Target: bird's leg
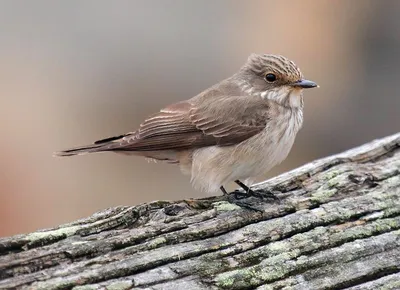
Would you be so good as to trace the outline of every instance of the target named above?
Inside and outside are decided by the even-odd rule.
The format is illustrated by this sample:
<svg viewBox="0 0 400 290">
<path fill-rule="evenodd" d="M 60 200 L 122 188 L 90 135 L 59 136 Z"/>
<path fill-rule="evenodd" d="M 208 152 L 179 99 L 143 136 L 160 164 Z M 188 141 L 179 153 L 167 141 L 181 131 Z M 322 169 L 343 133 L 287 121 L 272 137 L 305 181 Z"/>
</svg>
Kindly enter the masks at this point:
<svg viewBox="0 0 400 290">
<path fill-rule="evenodd" d="M 220 189 L 222 191 L 223 195 L 228 195 L 229 194 L 223 186 L 221 186 Z"/>
<path fill-rule="evenodd" d="M 248 196 L 252 196 L 260 198 L 271 198 L 276 200 L 280 200 L 279 199 L 276 195 L 269 191 L 257 190 L 253 190 L 251 189 L 239 180 L 235 180 L 235 183 L 239 185 L 241 188 L 245 190 L 245 197 Z M 237 193 L 235 193 L 235 197 L 238 197 Z M 239 198 L 239 199 L 244 197 L 243 196 Z"/>
</svg>

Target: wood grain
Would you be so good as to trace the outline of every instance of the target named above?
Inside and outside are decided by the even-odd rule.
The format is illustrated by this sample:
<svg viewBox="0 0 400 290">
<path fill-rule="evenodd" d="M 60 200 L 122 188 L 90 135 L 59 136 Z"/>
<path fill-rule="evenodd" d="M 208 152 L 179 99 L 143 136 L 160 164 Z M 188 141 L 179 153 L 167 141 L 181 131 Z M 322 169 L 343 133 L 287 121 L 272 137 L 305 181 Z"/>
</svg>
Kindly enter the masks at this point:
<svg viewBox="0 0 400 290">
<path fill-rule="evenodd" d="M 400 289 L 400 132 L 337 155 L 318 160 L 257 185 L 257 189 L 268 189 L 278 193 L 280 201 L 261 200 L 254 198 L 236 201 L 233 195 L 178 201 L 157 201 L 145 204 L 112 208 L 96 213 L 90 217 L 51 229 L 0 239 L 0 289 L 49 289 L 282 289 Z M 239 206 L 238 202 L 259 210 L 252 210 Z"/>
</svg>

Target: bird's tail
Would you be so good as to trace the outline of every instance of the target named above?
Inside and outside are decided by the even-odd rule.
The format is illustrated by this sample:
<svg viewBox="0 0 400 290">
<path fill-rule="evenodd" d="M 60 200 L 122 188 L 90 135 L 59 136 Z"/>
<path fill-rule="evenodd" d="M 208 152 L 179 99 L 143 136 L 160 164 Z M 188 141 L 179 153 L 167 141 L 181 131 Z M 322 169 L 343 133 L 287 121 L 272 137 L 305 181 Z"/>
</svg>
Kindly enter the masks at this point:
<svg viewBox="0 0 400 290">
<path fill-rule="evenodd" d="M 90 144 L 92 145 L 83 146 L 60 151 L 54 153 L 53 156 L 61 157 L 78 155 L 82 155 L 90 153 L 101 152 L 107 151 L 107 149 L 105 146 L 98 144 Z"/>
<path fill-rule="evenodd" d="M 100 140 L 97 141 L 92 144 L 84 146 L 69 149 L 62 151 L 56 152 L 52 155 L 54 156 L 58 156 L 62 157 L 67 156 L 82 155 L 90 153 L 103 152 L 107 151 L 111 151 L 117 147 L 119 146 L 119 141 L 124 137 L 128 135 L 129 134 L 123 134 L 125 135 L 121 135 L 108 138 Z"/>
</svg>

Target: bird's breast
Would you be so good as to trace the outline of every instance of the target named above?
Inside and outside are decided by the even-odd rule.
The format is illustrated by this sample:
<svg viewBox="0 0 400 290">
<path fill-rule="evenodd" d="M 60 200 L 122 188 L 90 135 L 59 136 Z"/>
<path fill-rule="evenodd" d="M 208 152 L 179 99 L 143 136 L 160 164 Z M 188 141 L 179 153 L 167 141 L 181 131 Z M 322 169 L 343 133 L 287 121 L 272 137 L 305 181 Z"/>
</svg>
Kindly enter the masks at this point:
<svg viewBox="0 0 400 290">
<path fill-rule="evenodd" d="M 303 118 L 302 111 L 298 110 L 294 111 L 288 110 L 278 115 L 278 117 L 271 120 L 260 134 L 256 135 L 253 140 L 249 140 L 248 144 L 251 148 L 247 150 L 252 151 L 252 157 L 260 170 L 259 174 L 262 174 L 266 172 L 276 165 L 282 162 L 288 155 L 291 149 L 298 131 L 301 129 Z"/>
<path fill-rule="evenodd" d="M 192 183 L 195 187 L 205 191 L 212 192 L 216 191 L 222 185 L 230 181 L 238 180 L 245 180 L 249 178 L 258 177 L 266 173 L 273 167 L 284 160 L 288 154 L 293 144 L 296 135 L 301 126 L 302 114 L 293 115 L 289 110 L 278 114 L 279 116 L 271 118 L 262 132 L 238 144 L 231 146 L 214 146 L 206 147 L 195 150 L 192 155 L 192 162 L 189 170 L 185 170 L 191 173 L 191 179 Z"/>
</svg>

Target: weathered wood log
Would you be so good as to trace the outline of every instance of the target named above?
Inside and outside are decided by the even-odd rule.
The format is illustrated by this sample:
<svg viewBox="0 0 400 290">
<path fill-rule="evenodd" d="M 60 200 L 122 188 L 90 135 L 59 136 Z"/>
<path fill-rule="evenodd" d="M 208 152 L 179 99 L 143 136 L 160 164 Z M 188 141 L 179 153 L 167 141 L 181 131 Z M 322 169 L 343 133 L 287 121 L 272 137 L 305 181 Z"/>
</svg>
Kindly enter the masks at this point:
<svg viewBox="0 0 400 290">
<path fill-rule="evenodd" d="M 238 206 L 234 196 L 219 196 L 195 200 L 169 201 L 158 201 L 140 205 L 112 208 L 95 214 L 88 218 L 47 230 L 0 239 L 0 288 L 59 289 L 289 289 L 400 289 L 400 133 L 340 154 L 316 161 L 257 185 L 257 189 L 268 189 L 279 193 L 280 201 L 262 200 L 252 197 L 239 201 L 259 210 L 252 210 Z"/>
</svg>

